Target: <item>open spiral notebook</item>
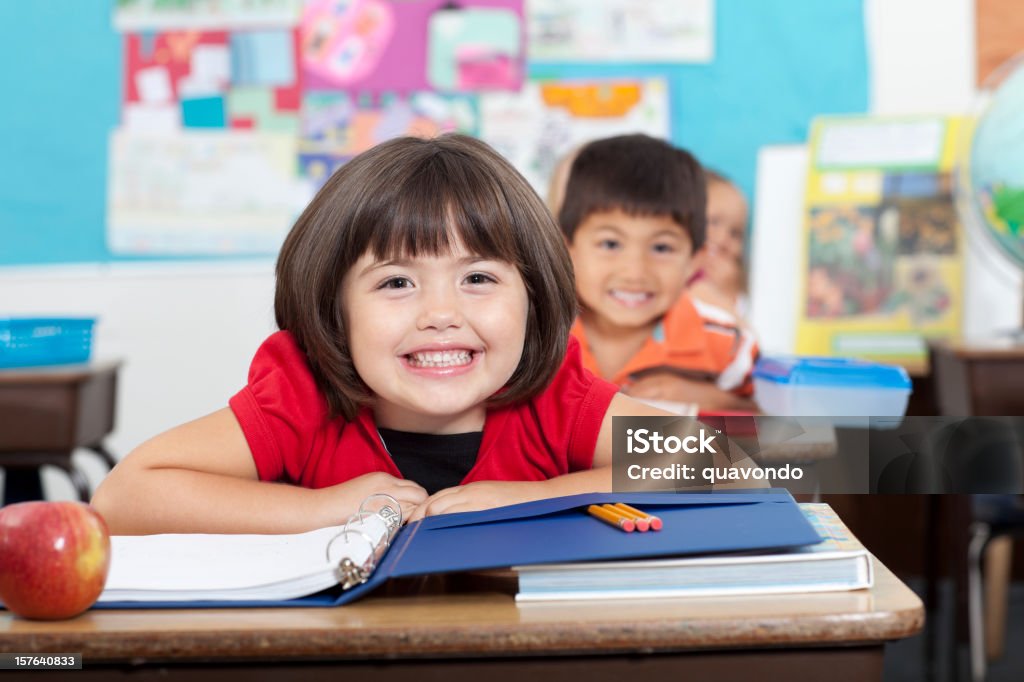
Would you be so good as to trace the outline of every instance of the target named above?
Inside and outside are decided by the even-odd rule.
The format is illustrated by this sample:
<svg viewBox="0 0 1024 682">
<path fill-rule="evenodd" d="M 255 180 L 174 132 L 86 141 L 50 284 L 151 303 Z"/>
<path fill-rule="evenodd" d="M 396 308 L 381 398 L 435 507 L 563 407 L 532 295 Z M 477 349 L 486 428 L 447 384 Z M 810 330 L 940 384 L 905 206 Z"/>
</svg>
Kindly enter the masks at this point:
<svg viewBox="0 0 1024 682">
<path fill-rule="evenodd" d="M 393 510 L 388 507 L 355 516 L 347 525 L 292 535 L 162 535 L 113 537 L 111 571 L 98 608 L 340 605 L 354 600 L 391 578 L 524 565 L 750 551 L 811 545 L 821 539 L 786 490 L 754 492 L 588 494 L 549 499 L 483 511 L 433 516 L 398 528 Z M 587 515 L 587 506 L 621 501 L 656 514 L 665 521 L 663 531 L 644 533 L 624 533 Z"/>
</svg>

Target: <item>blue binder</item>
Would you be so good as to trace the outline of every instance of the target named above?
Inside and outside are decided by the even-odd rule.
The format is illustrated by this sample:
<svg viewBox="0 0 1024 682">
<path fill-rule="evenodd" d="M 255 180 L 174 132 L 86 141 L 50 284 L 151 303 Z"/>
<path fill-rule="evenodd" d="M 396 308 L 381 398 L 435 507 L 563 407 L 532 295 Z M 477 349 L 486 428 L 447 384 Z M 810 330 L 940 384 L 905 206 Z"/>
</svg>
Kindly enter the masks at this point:
<svg viewBox="0 0 1024 682">
<path fill-rule="evenodd" d="M 345 591 L 335 589 L 298 599 L 279 601 L 107 602 L 93 608 L 199 608 L 346 605 L 393 578 L 524 565 L 721 553 L 788 548 L 815 544 L 821 539 L 786 489 L 774 489 L 755 492 L 587 494 L 555 498 L 487 510 L 428 517 L 404 527 L 396 536 L 388 552 L 367 582 Z M 586 506 L 621 501 L 663 518 L 664 528 L 657 532 L 625 533 L 586 514 Z"/>
</svg>

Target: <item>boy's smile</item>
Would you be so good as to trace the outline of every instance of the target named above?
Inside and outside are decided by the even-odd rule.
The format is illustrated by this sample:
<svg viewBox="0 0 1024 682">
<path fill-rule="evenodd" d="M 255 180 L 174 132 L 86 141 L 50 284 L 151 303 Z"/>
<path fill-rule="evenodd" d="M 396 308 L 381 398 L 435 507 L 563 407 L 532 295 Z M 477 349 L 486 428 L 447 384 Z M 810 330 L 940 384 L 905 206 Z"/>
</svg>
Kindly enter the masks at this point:
<svg viewBox="0 0 1024 682">
<path fill-rule="evenodd" d="M 575 270 L 578 295 L 584 308 L 583 315 L 587 323 L 610 329 L 633 330 L 647 326 L 653 327 L 674 303 L 685 287 L 692 253 L 692 243 L 686 231 L 669 216 L 634 216 L 619 210 L 594 212 L 581 222 L 569 247 Z"/>
<path fill-rule="evenodd" d="M 613 289 L 610 293 L 611 297 L 623 306 L 630 307 L 640 307 L 645 305 L 654 299 L 653 293 L 644 291 L 630 291 Z"/>
<path fill-rule="evenodd" d="M 426 433 L 453 433 L 481 430 L 485 416 L 484 402 L 507 383 L 517 368 L 523 352 L 529 302 L 524 281 L 514 265 L 469 254 L 457 243 L 450 255 L 380 261 L 365 253 L 350 269 L 341 288 L 351 356 L 358 373 L 376 397 L 373 407 L 376 424 L 385 428 Z"/>
</svg>

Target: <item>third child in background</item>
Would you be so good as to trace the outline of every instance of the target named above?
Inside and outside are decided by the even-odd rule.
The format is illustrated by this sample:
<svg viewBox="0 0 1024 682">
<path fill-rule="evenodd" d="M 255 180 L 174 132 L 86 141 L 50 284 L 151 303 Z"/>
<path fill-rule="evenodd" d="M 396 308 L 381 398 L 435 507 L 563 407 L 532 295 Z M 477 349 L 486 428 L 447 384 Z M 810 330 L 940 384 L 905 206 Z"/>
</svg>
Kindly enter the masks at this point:
<svg viewBox="0 0 1024 682">
<path fill-rule="evenodd" d="M 546 199 L 550 211 L 557 220 L 563 202 L 570 169 L 581 147 L 577 146 L 572 148 L 561 156 L 552 171 L 549 181 L 548 191 Z"/>
<path fill-rule="evenodd" d="M 749 214 L 746 200 L 737 186 L 725 176 L 712 170 L 705 170 L 707 188 L 707 222 L 705 246 L 695 259 L 698 263 L 696 272 L 690 282 L 689 293 L 694 298 L 726 310 L 742 321 L 749 316 L 749 303 L 744 245 Z"/>
<path fill-rule="evenodd" d="M 705 182 L 703 169 L 691 154 L 647 135 L 626 135 L 594 141 L 581 148 L 571 166 L 558 218 L 574 263 L 580 314 L 571 332 L 581 342 L 585 367 L 623 387 L 624 392 L 641 399 L 694 403 L 704 410 L 753 410 L 751 374 L 757 350 L 754 340 L 727 311 L 692 298 L 685 293 L 694 255 L 705 241 Z"/>
</svg>

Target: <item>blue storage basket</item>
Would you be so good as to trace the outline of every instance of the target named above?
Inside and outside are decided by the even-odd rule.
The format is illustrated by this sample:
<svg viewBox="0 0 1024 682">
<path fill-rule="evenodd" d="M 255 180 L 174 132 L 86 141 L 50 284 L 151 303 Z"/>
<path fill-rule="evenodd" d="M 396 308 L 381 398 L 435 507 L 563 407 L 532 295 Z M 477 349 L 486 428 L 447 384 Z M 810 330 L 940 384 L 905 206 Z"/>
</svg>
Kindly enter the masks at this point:
<svg viewBox="0 0 1024 682">
<path fill-rule="evenodd" d="M 95 318 L 0 318 L 0 368 L 7 368 L 82 363 L 88 361 L 91 353 L 92 334 Z"/>
</svg>

